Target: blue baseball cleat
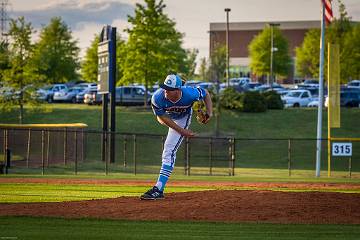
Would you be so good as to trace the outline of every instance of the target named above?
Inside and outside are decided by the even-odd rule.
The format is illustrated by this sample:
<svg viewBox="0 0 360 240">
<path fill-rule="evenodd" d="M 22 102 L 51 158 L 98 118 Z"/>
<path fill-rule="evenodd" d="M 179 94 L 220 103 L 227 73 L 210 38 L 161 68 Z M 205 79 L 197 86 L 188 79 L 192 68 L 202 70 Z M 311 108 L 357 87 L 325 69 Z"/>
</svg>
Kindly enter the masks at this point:
<svg viewBox="0 0 360 240">
<path fill-rule="evenodd" d="M 164 199 L 164 195 L 162 191 L 160 191 L 155 185 L 154 187 L 146 192 L 142 195 L 141 195 L 140 199 L 143 200 L 153 200 Z"/>
</svg>

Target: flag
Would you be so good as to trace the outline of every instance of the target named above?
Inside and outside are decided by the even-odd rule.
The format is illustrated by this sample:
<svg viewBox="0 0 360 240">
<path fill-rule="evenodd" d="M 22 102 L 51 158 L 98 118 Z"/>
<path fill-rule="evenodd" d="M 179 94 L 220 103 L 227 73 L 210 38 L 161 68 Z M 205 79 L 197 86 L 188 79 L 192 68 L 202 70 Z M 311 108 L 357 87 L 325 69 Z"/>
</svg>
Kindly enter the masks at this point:
<svg viewBox="0 0 360 240">
<path fill-rule="evenodd" d="M 329 128 L 340 128 L 340 71 L 339 44 L 330 44 L 329 42 L 328 47 L 328 116 Z"/>
<path fill-rule="evenodd" d="M 326 24 L 330 24 L 332 22 L 333 18 L 333 13 L 332 9 L 331 0 L 322 0 L 322 4 L 324 5 L 324 11 L 323 13 L 325 17 Z"/>
</svg>

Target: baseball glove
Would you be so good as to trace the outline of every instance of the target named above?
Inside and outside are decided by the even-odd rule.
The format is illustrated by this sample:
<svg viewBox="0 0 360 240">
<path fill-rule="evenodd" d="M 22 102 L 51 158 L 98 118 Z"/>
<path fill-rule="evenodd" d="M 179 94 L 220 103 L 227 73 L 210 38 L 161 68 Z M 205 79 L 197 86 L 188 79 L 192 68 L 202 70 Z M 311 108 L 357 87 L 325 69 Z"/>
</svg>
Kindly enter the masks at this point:
<svg viewBox="0 0 360 240">
<path fill-rule="evenodd" d="M 200 108 L 196 113 L 196 118 L 198 122 L 198 123 L 202 124 L 206 124 L 209 118 L 210 118 L 209 114 L 208 114 L 202 110 Z"/>
<path fill-rule="evenodd" d="M 199 101 L 194 104 L 194 108 L 196 115 L 197 122 L 201 124 L 205 124 L 209 121 L 208 120 L 210 117 L 205 110 L 205 104 L 204 106 L 203 101 Z"/>
</svg>

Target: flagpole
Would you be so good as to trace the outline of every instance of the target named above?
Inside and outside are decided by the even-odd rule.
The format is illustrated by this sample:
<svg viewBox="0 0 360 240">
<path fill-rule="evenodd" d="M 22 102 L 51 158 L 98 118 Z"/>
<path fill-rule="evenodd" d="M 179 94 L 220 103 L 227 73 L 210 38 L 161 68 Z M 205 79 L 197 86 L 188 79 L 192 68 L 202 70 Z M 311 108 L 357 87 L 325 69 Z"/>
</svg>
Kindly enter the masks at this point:
<svg viewBox="0 0 360 240">
<path fill-rule="evenodd" d="M 323 99 L 323 91 L 324 81 L 323 76 L 324 54 L 325 36 L 324 38 L 325 32 L 325 4 L 322 4 L 322 11 L 321 26 L 321 30 L 320 51 L 320 56 L 319 77 L 319 98 L 317 126 L 317 137 L 316 158 L 316 177 L 320 177 L 320 168 L 321 157 L 322 135 L 322 121 Z"/>
</svg>

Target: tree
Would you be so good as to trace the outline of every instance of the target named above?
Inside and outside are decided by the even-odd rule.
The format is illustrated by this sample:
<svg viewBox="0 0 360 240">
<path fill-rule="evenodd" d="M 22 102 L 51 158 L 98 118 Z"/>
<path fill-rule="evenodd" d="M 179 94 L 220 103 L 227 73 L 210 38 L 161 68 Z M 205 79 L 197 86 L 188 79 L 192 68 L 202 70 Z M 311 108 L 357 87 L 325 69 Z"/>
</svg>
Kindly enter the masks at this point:
<svg viewBox="0 0 360 240">
<path fill-rule="evenodd" d="M 344 42 L 343 51 L 342 49 L 341 57 L 342 61 L 340 63 L 341 69 L 342 83 L 344 83 L 348 81 L 349 80 L 356 79 L 360 79 L 360 24 L 358 23 L 351 31 L 347 33 Z"/>
<path fill-rule="evenodd" d="M 220 82 L 223 80 L 226 66 L 226 46 L 224 45 L 217 45 L 214 49 L 210 56 L 210 60 L 209 73 L 213 82 L 216 82 L 216 87 L 217 91 L 215 104 L 215 135 L 219 137 L 220 129 L 220 93 L 219 95 Z"/>
<path fill-rule="evenodd" d="M 255 74 L 259 75 L 263 75 L 270 74 L 271 37 L 271 27 L 265 27 L 265 29 L 254 38 L 249 45 L 249 55 L 251 60 L 250 67 Z M 273 36 L 274 48 L 278 50 L 273 52 L 273 73 L 276 75 L 287 76 L 291 68 L 291 59 L 289 55 L 288 42 L 277 27 L 273 27 Z"/>
<path fill-rule="evenodd" d="M 201 58 L 200 63 L 199 72 L 199 76 L 201 80 L 207 80 L 208 78 L 208 71 L 206 58 L 204 57 L 205 58 Z"/>
<path fill-rule="evenodd" d="M 10 55 L 9 48 L 9 44 L 5 41 L 1 41 L 0 44 L 0 82 L 3 82 L 3 74 L 5 70 L 10 68 L 10 61 L 9 57 Z"/>
<path fill-rule="evenodd" d="M 33 68 L 31 64 L 31 60 L 33 52 L 33 45 L 31 42 L 31 36 L 34 31 L 30 23 L 26 22 L 24 17 L 18 17 L 20 18 L 10 20 L 9 33 L 8 33 L 11 40 L 8 59 L 8 69 L 3 70 L 3 83 L 7 91 L 1 95 L 0 102 L 3 110 L 10 110 L 17 106 L 19 109 L 19 123 L 22 124 L 24 117 L 24 104 L 35 104 L 36 102 L 33 97 L 36 85 L 36 81 L 37 75 L 33 73 Z"/>
<path fill-rule="evenodd" d="M 73 40 L 72 33 L 68 26 L 62 20 L 60 17 L 55 17 L 50 20 L 50 23 L 41 30 L 39 42 L 36 45 L 34 57 L 34 61 L 39 67 L 39 74 L 44 75 L 49 83 L 61 83 L 78 79 L 78 75 L 77 71 L 80 67 L 78 56 L 80 50 L 77 45 L 77 41 Z"/>
<path fill-rule="evenodd" d="M 143 83 L 147 91 L 149 85 L 151 85 L 163 79 L 166 74 L 172 71 L 180 73 L 185 64 L 186 54 L 185 50 L 181 48 L 182 40 L 182 34 L 175 30 L 175 22 L 169 19 L 167 15 L 163 11 L 165 7 L 162 0 L 158 4 L 156 0 L 145 0 L 145 6 L 136 3 L 135 13 L 134 17 L 128 15 L 128 22 L 132 24 L 132 28 L 126 30 L 129 34 L 129 39 L 126 45 L 126 58 L 123 64 L 123 76 L 121 79 L 121 84 L 134 83 Z M 145 90 L 144 104 L 146 105 L 147 93 Z"/>
<path fill-rule="evenodd" d="M 353 27 L 350 18 L 347 13 L 344 5 L 341 0 L 338 0 L 340 17 L 334 19 L 330 25 L 326 28 L 325 45 L 325 58 L 327 55 L 327 49 L 328 43 L 334 43 L 339 44 L 340 50 L 340 66 L 341 82 L 344 83 L 349 79 L 351 79 L 351 74 L 355 71 L 353 70 L 349 71 L 348 69 L 354 67 L 353 59 L 356 59 L 355 52 L 352 52 L 352 48 L 357 49 L 357 40 L 352 38 L 352 31 Z M 320 48 L 319 50 L 320 34 L 321 36 L 320 30 L 309 30 L 306 34 L 302 45 L 296 49 L 296 66 L 299 76 L 317 78 L 319 77 L 319 56 Z M 327 81 L 327 71 L 325 70 L 324 73 L 324 80 Z M 324 62 L 324 70 L 327 69 L 327 61 Z M 353 39 L 348 41 L 347 38 Z"/>
<path fill-rule="evenodd" d="M 84 58 L 81 64 L 81 74 L 83 79 L 88 82 L 95 82 L 97 81 L 98 71 L 98 50 L 99 36 L 97 35 L 96 34 L 89 48 L 87 48 Z"/>
<path fill-rule="evenodd" d="M 224 75 L 226 67 L 226 46 L 224 45 L 219 45 L 214 48 L 214 50 L 210 57 L 210 63 L 209 70 L 211 77 L 211 79 L 215 82 L 222 82 L 224 78 Z"/>
<path fill-rule="evenodd" d="M 321 34 L 319 29 L 312 29 L 307 32 L 304 38 L 303 42 L 300 46 L 296 48 L 296 66 L 297 74 L 302 77 L 307 78 L 319 78 L 319 57 L 320 51 L 319 47 L 320 37 Z"/>
<path fill-rule="evenodd" d="M 351 21 L 351 17 L 349 17 L 344 4 L 343 4 L 341 0 L 338 0 L 339 6 L 339 11 L 340 17 L 338 18 L 334 18 L 329 27 L 327 28 L 326 37 L 327 42 L 336 43 L 340 45 L 341 50 L 344 43 L 345 35 L 352 30 Z"/>
<path fill-rule="evenodd" d="M 196 65 L 196 58 L 199 52 L 199 50 L 197 49 L 191 49 L 186 50 L 186 58 L 184 64 L 184 65 L 180 71 L 182 72 L 184 77 L 187 79 L 193 79 L 195 75 Z"/>
<path fill-rule="evenodd" d="M 98 52 L 99 36 L 95 35 L 93 40 L 89 48 L 87 48 L 85 56 L 81 64 L 81 72 L 82 78 L 86 81 L 91 82 L 95 82 L 97 81 L 98 69 Z M 121 39 L 120 35 L 117 35 L 117 40 L 116 59 L 117 65 L 116 82 L 119 82 L 123 74 L 121 61 L 124 61 L 126 55 L 125 46 L 125 41 Z"/>
<path fill-rule="evenodd" d="M 351 22 L 351 17 L 349 17 L 345 7 L 341 0 L 338 0 L 339 6 L 339 14 L 340 14 L 339 18 L 335 18 L 329 27 L 327 31 L 326 41 L 331 43 L 335 43 L 339 45 L 340 51 L 340 71 L 341 83 L 345 83 L 352 78 L 351 74 L 347 71 L 350 66 L 353 70 L 356 65 L 352 66 L 348 65 L 353 63 L 354 56 L 356 59 L 356 57 L 352 51 L 345 51 L 345 42 L 348 37 L 352 39 L 352 35 L 353 29 L 353 25 Z M 356 41 L 352 42 L 347 41 L 347 45 L 346 48 L 350 50 L 352 48 L 357 48 L 356 39 L 353 39 Z"/>
</svg>

